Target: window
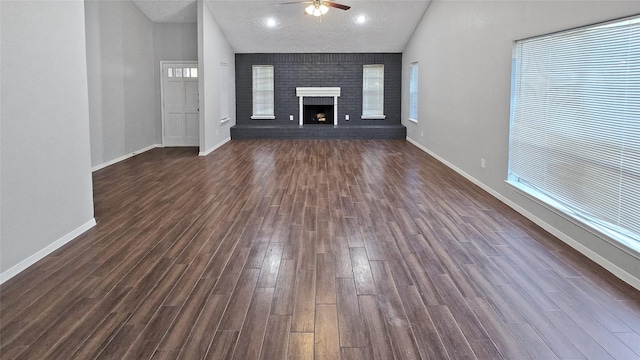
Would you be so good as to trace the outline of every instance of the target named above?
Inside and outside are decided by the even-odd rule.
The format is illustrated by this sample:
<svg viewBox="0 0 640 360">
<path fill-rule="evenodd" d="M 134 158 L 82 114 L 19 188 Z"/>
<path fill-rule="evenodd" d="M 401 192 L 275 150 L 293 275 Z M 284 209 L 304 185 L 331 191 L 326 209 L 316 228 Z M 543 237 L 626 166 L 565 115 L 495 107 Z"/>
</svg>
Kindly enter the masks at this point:
<svg viewBox="0 0 640 360">
<path fill-rule="evenodd" d="M 197 68 L 193 67 L 194 68 L 178 68 L 171 67 L 167 68 L 167 75 L 169 78 L 178 77 L 186 77 L 197 78 L 198 76 Z"/>
<path fill-rule="evenodd" d="M 226 63 L 221 62 L 220 65 L 220 113 L 221 111 L 220 117 L 222 122 L 225 122 L 229 120 L 229 105 L 228 72 L 228 67 Z"/>
<path fill-rule="evenodd" d="M 418 115 L 418 62 L 414 62 L 410 65 L 409 88 L 409 120 L 417 123 Z"/>
<path fill-rule="evenodd" d="M 363 65 L 363 100 L 362 119 L 384 119 L 384 65 Z"/>
<path fill-rule="evenodd" d="M 252 119 L 275 119 L 274 112 L 274 70 L 273 66 L 267 65 L 254 65 L 252 70 L 253 88 L 253 114 Z"/>
<path fill-rule="evenodd" d="M 640 252 L 640 16 L 528 39 L 516 42 L 514 50 L 511 122 L 509 152 L 509 182 L 530 195 L 542 200 L 570 218 L 586 224 L 591 228 Z"/>
</svg>

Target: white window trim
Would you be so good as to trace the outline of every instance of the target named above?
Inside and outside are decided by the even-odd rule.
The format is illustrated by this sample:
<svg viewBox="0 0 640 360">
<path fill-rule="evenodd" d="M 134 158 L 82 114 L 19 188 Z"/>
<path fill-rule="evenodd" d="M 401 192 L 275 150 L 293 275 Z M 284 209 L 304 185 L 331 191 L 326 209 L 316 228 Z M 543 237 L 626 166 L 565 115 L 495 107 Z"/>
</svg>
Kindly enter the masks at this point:
<svg viewBox="0 0 640 360">
<path fill-rule="evenodd" d="M 381 88 L 382 94 L 381 113 L 379 114 L 373 114 L 361 115 L 361 119 L 366 120 L 382 120 L 387 118 L 384 114 L 384 64 L 369 64 L 367 65 L 363 65 L 363 89 L 362 87 L 363 94 L 362 103 L 363 101 L 362 107 L 362 111 L 364 114 L 364 97 L 366 77 L 365 73 L 367 68 L 381 68 L 383 77 L 382 80 L 382 90 Z"/>
<path fill-rule="evenodd" d="M 548 195 L 536 189 L 536 184 L 531 186 L 527 183 L 520 180 L 512 171 L 512 147 L 510 142 L 509 149 L 509 174 L 506 183 L 515 190 L 534 202 L 542 206 L 568 221 L 598 237 L 628 254 L 640 259 L 640 241 L 638 241 L 638 233 L 633 230 L 627 229 L 597 217 L 589 215 L 589 211 L 580 210 L 581 204 L 574 208 L 570 205 L 565 205 Z M 598 29 L 600 27 L 604 28 L 611 27 L 610 24 L 626 21 L 626 25 L 640 23 L 640 17 L 637 16 L 633 18 L 616 20 L 603 23 L 591 25 L 579 28 L 522 40 L 550 38 L 557 34 L 571 33 L 573 31 L 582 31 L 586 32 Z M 516 110 L 515 101 L 522 101 L 516 97 L 517 85 L 519 78 L 517 74 L 518 66 L 518 48 L 514 46 L 514 65 L 512 77 L 511 121 L 513 127 L 514 116 Z M 513 137 L 513 129 L 510 129 L 510 136 Z M 524 135 L 529 137 L 529 132 Z M 607 131 L 611 134 L 611 128 Z"/>
<path fill-rule="evenodd" d="M 275 87 L 275 71 L 273 65 L 253 65 L 252 68 L 252 112 L 256 111 L 253 103 L 255 95 L 254 94 L 255 90 L 253 86 L 254 77 L 255 69 L 258 67 L 271 68 L 272 74 L 272 79 L 273 87 Z M 252 114 L 251 119 L 254 120 L 271 120 L 275 119 L 275 99 L 272 99 L 271 108 L 272 114 L 259 114 L 261 115 Z M 273 94 L 275 97 L 275 89 L 272 89 Z"/>
<path fill-rule="evenodd" d="M 222 123 L 228 122 L 230 120 L 229 91 L 228 68 L 228 64 L 224 62 L 220 62 L 220 109 L 221 113 L 220 118 Z"/>
<path fill-rule="evenodd" d="M 505 180 L 505 183 L 511 188 L 525 197 L 566 220 L 603 240 L 630 255 L 640 259 L 640 247 L 636 241 L 629 237 L 617 232 L 615 232 L 607 228 L 585 220 L 563 205 L 542 193 L 534 190 L 526 186 L 519 182 L 512 180 Z"/>
<path fill-rule="evenodd" d="M 362 114 L 361 119 L 366 119 L 377 120 L 386 119 L 386 115 L 363 115 Z"/>
<path fill-rule="evenodd" d="M 418 70 L 415 81 L 417 82 L 416 86 L 416 90 L 417 96 L 418 97 L 419 97 L 419 71 L 418 64 L 420 64 L 416 61 L 410 63 L 409 76 L 409 115 L 408 120 L 412 122 L 417 124 L 418 123 L 417 115 L 416 117 L 416 118 L 411 117 L 411 104 L 412 106 L 411 97 L 411 89 L 412 81 L 411 72 L 414 68 L 414 67 Z M 417 99 L 416 97 L 416 116 L 418 112 L 418 98 Z"/>
</svg>

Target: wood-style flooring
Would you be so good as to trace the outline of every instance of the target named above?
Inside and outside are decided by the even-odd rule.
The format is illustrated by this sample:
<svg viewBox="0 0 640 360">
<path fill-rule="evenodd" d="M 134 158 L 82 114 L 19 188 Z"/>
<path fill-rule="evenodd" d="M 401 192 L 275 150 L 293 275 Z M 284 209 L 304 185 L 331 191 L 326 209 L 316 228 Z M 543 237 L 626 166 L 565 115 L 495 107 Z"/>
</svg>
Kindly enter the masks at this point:
<svg viewBox="0 0 640 360">
<path fill-rule="evenodd" d="M 96 227 L 0 286 L 0 359 L 313 359 L 640 359 L 640 293 L 404 140 L 327 140 L 249 141 L 233 140 L 205 158 L 198 157 L 196 149 L 155 149 L 94 173 Z"/>
</svg>

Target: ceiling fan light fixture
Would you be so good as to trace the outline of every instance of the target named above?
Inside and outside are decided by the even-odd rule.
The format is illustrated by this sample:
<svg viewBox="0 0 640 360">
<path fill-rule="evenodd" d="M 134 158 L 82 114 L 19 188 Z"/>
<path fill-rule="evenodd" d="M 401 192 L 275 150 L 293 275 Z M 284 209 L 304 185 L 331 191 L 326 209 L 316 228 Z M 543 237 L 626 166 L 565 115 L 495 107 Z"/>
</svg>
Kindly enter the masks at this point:
<svg viewBox="0 0 640 360">
<path fill-rule="evenodd" d="M 315 6 L 313 5 L 309 5 L 311 6 L 308 6 L 305 10 L 306 13 L 310 15 L 313 15 L 314 9 L 315 11 Z"/>
<path fill-rule="evenodd" d="M 323 15 L 327 13 L 329 9 L 326 5 L 320 4 L 322 5 L 318 5 L 314 4 L 307 7 L 305 10 L 307 14 L 315 16 L 319 16 Z"/>
</svg>

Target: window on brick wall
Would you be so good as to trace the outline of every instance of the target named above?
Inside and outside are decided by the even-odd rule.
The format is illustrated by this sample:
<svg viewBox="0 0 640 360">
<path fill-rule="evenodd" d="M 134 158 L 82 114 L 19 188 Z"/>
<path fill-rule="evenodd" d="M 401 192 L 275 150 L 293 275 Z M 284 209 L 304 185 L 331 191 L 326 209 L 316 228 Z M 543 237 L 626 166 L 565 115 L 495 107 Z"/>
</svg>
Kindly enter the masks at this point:
<svg viewBox="0 0 640 360">
<path fill-rule="evenodd" d="M 272 65 L 254 65 L 252 68 L 252 76 L 253 112 L 252 119 L 275 119 L 274 112 L 274 69 Z"/>
<path fill-rule="evenodd" d="M 362 119 L 384 119 L 384 65 L 363 65 L 363 91 L 362 102 L 363 106 L 362 111 Z"/>
</svg>

